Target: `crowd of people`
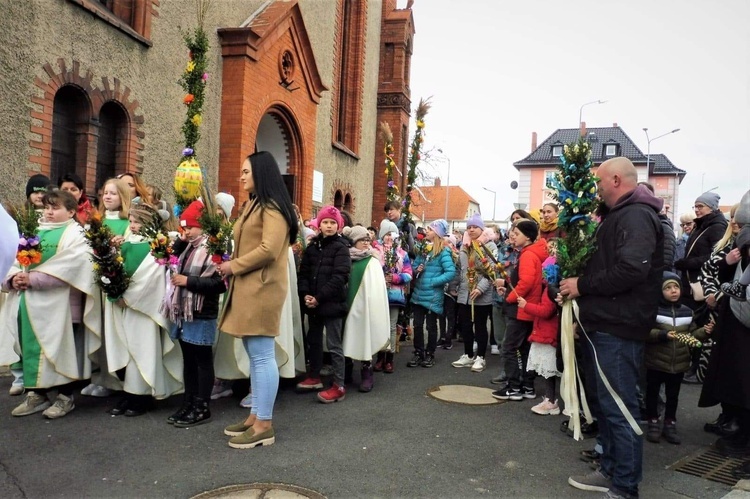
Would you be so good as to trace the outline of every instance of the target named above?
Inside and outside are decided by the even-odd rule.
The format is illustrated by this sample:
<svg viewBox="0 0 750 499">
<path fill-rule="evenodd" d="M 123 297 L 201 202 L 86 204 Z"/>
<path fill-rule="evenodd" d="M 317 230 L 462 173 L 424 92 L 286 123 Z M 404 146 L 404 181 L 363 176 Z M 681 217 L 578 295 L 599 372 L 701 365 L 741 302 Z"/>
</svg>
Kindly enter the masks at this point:
<svg viewBox="0 0 750 499">
<path fill-rule="evenodd" d="M 535 378 L 542 377 L 543 397 L 530 410 L 539 415 L 569 414 L 558 398 L 557 381 L 565 367 L 560 346 L 560 304 L 569 299 L 578 303 L 576 353 L 580 358 L 586 400 L 593 416 L 583 430 L 598 433 L 596 448 L 582 453 L 598 466 L 591 474 L 571 477 L 568 483 L 580 489 L 607 492 L 610 497 L 638 497 L 643 443 L 638 417 L 644 421 L 647 441 L 680 444 L 676 411 L 681 383 L 703 381 L 700 406 L 722 405 L 722 414 L 704 429 L 721 435 L 716 448 L 728 455 L 750 456 L 750 380 L 741 367 L 743 356 L 750 351 L 750 312 L 747 289 L 750 278 L 750 192 L 724 216 L 716 192 L 703 193 L 694 203 L 694 213 L 681 216 L 678 237 L 654 188 L 638 181 L 635 167 L 624 157 L 603 162 L 597 173 L 600 202 L 595 250 L 580 277 L 555 279 L 556 250 L 566 231 L 558 225 L 558 206 L 552 202 L 530 212 L 514 210 L 508 231 L 486 225 L 478 213 L 467 219 L 463 234 L 439 219 L 419 229 L 402 213 L 400 201 L 388 201 L 379 227 L 365 227 L 334 206 L 322 206 L 314 219 L 303 221 L 290 199 L 272 155 L 258 151 L 242 163 L 240 181 L 249 198 L 234 221 L 232 258 L 216 263 L 207 252 L 201 218 L 206 203 L 195 201 L 176 219 L 159 192 L 131 172 L 105 182 L 98 208 L 92 207 L 79 177 L 68 173 L 53 187 L 45 176 L 32 176 L 27 186 L 28 204 L 41 213 L 42 262 L 22 269 L 17 262 L 1 283 L 4 295 L 0 318 L 0 362 L 13 358 L 11 395 L 26 395 L 12 415 L 26 416 L 40 412 L 54 420 L 74 410 L 74 389 L 87 379 L 82 395 L 105 396 L 116 390 L 124 395 L 109 413 L 134 417 L 147 412 L 155 401 L 182 393 L 183 405 L 166 420 L 177 428 L 210 422 L 210 400 L 230 394 L 232 380 L 250 377 L 251 390 L 241 405 L 252 408 L 248 417 L 224 430 L 233 448 L 274 444 L 273 410 L 280 377 L 299 378 L 297 392 L 314 394 L 321 403 L 342 402 L 353 382 L 354 360 L 360 363 L 359 392 L 373 391 L 376 371 L 389 374 L 400 368 L 434 367 L 437 349 L 451 350 L 458 341 L 464 346 L 451 366 L 479 373 L 488 368 L 488 355 L 497 354 L 494 398 L 512 401 L 537 398 Z M 114 235 L 110 242 L 131 282 L 121 297 L 104 296 L 96 285 L 83 228 L 97 209 Z M 174 267 L 166 269 L 149 256 L 150 244 L 140 231 L 156 215 L 173 237 Z M 234 212 L 234 198 L 221 192 L 215 196 L 218 211 L 229 220 Z M 701 371 L 701 342 L 712 347 L 706 372 Z M 404 339 L 411 339 L 411 353 L 398 354 Z"/>
</svg>

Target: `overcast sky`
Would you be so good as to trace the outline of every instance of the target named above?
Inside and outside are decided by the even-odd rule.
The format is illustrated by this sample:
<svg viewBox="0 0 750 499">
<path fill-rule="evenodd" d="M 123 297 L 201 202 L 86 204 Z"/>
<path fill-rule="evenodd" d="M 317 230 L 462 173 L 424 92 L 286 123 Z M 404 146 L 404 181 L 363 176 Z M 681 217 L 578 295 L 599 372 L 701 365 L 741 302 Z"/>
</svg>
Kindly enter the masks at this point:
<svg viewBox="0 0 750 499">
<path fill-rule="evenodd" d="M 420 98 L 431 96 L 433 107 L 426 119 L 425 149 L 441 148 L 451 158 L 450 185 L 460 185 L 481 204 L 484 218 L 492 217 L 492 194 L 481 187 L 497 190 L 497 218 L 503 218 L 511 212 L 518 195 L 508 185 L 519 176 L 512 164 L 530 153 L 532 131 L 537 131 L 539 144 L 557 129 L 577 127 L 580 105 L 599 99 L 609 102 L 584 107 L 583 118 L 589 128 L 618 124 L 645 153 L 648 145 L 642 128 L 647 127 L 652 138 L 679 127 L 681 131 L 651 142 L 651 153 L 663 153 L 678 167 L 688 172 L 681 186 L 679 213 L 688 211 L 701 191 L 717 187 L 723 204 L 735 204 L 750 185 L 750 0 L 631 0 L 627 2 L 583 0 L 466 0 L 415 0 L 413 8 L 416 30 L 412 68 L 412 99 L 414 107 Z M 448 168 L 435 161 L 437 172 L 445 175 Z"/>
</svg>

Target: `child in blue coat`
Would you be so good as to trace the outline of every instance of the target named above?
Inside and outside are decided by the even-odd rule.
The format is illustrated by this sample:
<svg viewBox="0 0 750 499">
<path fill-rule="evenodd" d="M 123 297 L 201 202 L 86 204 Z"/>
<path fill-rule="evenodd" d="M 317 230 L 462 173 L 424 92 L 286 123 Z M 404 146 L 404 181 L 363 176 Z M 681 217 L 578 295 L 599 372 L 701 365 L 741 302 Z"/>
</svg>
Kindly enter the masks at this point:
<svg viewBox="0 0 750 499">
<path fill-rule="evenodd" d="M 411 300 L 414 316 L 414 357 L 407 363 L 407 367 L 433 367 L 437 338 L 437 317 L 443 314 L 443 292 L 445 285 L 453 279 L 456 273 L 456 267 L 451 254 L 451 249 L 443 243 L 448 230 L 448 223 L 442 219 L 437 219 L 429 225 L 426 232 L 426 238 L 428 242 L 427 254 L 417 256 L 415 263 L 417 276 Z M 428 338 L 426 352 L 424 340 L 424 326 L 426 318 Z"/>
</svg>

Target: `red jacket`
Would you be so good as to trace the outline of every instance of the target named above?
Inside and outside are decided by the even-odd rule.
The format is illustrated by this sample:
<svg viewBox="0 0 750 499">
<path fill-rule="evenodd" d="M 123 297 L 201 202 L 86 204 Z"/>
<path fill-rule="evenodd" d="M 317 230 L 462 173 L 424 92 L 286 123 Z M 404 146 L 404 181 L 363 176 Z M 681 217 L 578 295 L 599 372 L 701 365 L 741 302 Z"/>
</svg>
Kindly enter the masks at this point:
<svg viewBox="0 0 750 499">
<path fill-rule="evenodd" d="M 518 296 L 522 296 L 530 304 L 538 304 L 541 302 L 542 288 L 542 262 L 549 256 L 547 248 L 547 242 L 540 237 L 537 241 L 523 248 L 520 253 L 518 265 L 518 282 L 515 286 L 514 290 L 508 293 L 506 299 L 507 303 L 517 303 Z M 519 308 L 517 315 L 517 320 L 533 321 L 534 317 Z"/>
<path fill-rule="evenodd" d="M 527 303 L 523 310 L 529 315 L 533 316 L 533 327 L 532 332 L 528 339 L 531 342 L 549 344 L 555 347 L 557 346 L 558 328 L 557 308 L 555 303 L 550 299 L 545 289 L 543 291 L 540 304 Z"/>
</svg>

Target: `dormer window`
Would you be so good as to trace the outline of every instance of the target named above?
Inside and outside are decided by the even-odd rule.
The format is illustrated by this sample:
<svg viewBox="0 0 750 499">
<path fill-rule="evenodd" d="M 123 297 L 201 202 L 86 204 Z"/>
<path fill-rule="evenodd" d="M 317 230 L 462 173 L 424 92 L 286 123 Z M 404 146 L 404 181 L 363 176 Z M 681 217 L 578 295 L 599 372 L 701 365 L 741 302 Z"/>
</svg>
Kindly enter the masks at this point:
<svg viewBox="0 0 750 499">
<path fill-rule="evenodd" d="M 608 144 L 606 145 L 605 146 L 605 156 L 612 157 L 617 155 L 618 144 Z"/>
<path fill-rule="evenodd" d="M 563 146 L 561 145 L 555 145 L 553 146 L 552 147 L 552 156 L 554 157 L 558 157 L 562 156 L 563 152 Z"/>
</svg>

